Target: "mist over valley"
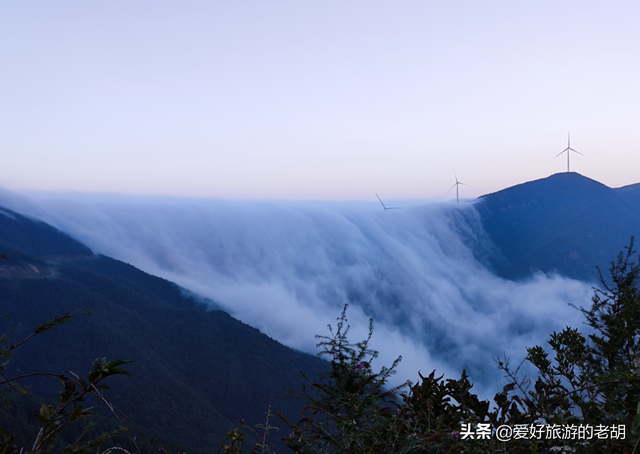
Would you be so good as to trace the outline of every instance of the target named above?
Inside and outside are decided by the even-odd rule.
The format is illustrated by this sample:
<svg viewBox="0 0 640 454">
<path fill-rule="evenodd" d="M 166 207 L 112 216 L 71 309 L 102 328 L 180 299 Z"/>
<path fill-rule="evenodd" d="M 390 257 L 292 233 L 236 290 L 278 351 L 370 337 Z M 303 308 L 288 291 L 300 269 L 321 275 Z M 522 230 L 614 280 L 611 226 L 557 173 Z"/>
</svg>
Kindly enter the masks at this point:
<svg viewBox="0 0 640 454">
<path fill-rule="evenodd" d="M 389 364 L 399 355 L 404 356 L 394 383 L 417 379 L 417 372 L 435 370 L 456 377 L 465 367 L 478 387 L 494 392 L 503 383 L 492 359 L 505 355 L 519 362 L 526 354 L 526 347 L 544 343 L 552 331 L 582 324 L 581 314 L 569 305 L 584 306 L 590 301 L 596 265 L 605 266 L 627 242 L 631 232 L 619 226 L 634 225 L 638 207 L 619 199 L 632 216 L 623 222 L 614 216 L 609 222 L 617 227 L 611 236 L 596 211 L 604 206 L 584 191 L 573 191 L 576 205 L 571 211 L 562 207 L 570 193 L 553 187 L 585 185 L 616 192 L 577 174 L 561 174 L 521 186 L 547 189 L 546 200 L 525 194 L 520 186 L 475 201 L 449 202 L 393 202 L 402 209 L 383 211 L 378 201 L 354 202 L 231 201 L 225 200 L 54 193 L 33 193 L 28 196 L 32 203 L 23 210 L 80 240 L 95 252 L 121 260 L 212 300 L 214 305 L 282 343 L 312 354 L 316 353 L 314 334 L 323 334 L 347 303 L 352 340 L 364 339 L 369 316 L 375 320 L 374 348 L 381 351 L 380 364 Z M 592 226 L 580 226 L 595 241 L 604 234 L 608 247 L 597 248 L 599 262 L 589 264 L 566 257 L 592 257 L 590 244 L 583 244 L 569 220 L 563 225 L 562 211 L 571 219 L 579 212 L 593 219 Z M 549 249 L 538 247 L 538 253 L 546 253 L 546 268 L 534 262 L 524 264 L 513 259 L 525 257 L 532 244 L 549 243 Z M 560 242 L 572 237 L 568 251 L 559 251 L 553 241 Z M 543 233 L 559 222 L 561 226 L 549 240 Z M 518 218 L 537 209 L 539 218 Z M 529 209 L 520 199 L 528 197 Z M 518 205 L 516 212 L 505 210 Z"/>
</svg>

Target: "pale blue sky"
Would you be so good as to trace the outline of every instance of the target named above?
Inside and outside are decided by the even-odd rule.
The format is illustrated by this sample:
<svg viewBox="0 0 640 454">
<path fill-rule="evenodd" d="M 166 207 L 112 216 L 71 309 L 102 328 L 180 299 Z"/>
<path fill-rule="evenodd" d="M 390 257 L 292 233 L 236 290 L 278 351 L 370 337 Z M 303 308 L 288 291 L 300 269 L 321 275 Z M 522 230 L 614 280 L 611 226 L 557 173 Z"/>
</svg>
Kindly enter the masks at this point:
<svg viewBox="0 0 640 454">
<path fill-rule="evenodd" d="M 74 1 L 8 1 L 0 4 L 0 186 L 16 190 L 66 190 L 233 198 L 332 199 L 372 199 L 375 191 L 387 199 L 440 197 L 454 184 L 453 173 L 473 188 L 461 188 L 461 196 L 473 197 L 566 170 L 566 158 L 554 156 L 567 146 L 567 131 L 572 131 L 572 146 L 584 155 L 572 155 L 572 169 L 614 187 L 640 182 L 640 3 L 632 1 L 445 2 L 411 1 L 235 1 L 231 2 L 142 0 L 98 2 Z"/>
</svg>

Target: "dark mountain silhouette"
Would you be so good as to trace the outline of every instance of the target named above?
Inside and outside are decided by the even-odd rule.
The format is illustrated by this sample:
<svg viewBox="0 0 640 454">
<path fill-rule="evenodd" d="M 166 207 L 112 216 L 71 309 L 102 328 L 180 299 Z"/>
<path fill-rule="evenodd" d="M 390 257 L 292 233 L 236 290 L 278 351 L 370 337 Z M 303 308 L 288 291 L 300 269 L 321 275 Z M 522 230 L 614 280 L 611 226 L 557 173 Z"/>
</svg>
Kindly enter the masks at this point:
<svg viewBox="0 0 640 454">
<path fill-rule="evenodd" d="M 270 405 L 297 420 L 300 414 L 301 401 L 285 398 L 291 389 L 300 389 L 300 369 L 312 378 L 328 367 L 326 362 L 284 346 L 220 310 L 208 310 L 208 306 L 186 294 L 176 284 L 147 274 L 125 263 L 103 256 L 95 255 L 83 245 L 46 224 L 32 220 L 6 209 L 0 209 L 0 250 L 10 259 L 0 261 L 0 314 L 9 314 L 2 327 L 3 333 L 11 329 L 10 341 L 20 340 L 32 332 L 36 326 L 66 312 L 91 310 L 94 316 L 84 316 L 37 336 L 19 348 L 9 363 L 9 374 L 28 371 L 64 373 L 69 369 L 85 377 L 94 358 L 133 360 L 127 367 L 133 376 L 110 377 L 107 397 L 152 437 L 158 436 L 164 446 L 175 453 L 180 445 L 190 453 L 197 444 L 200 452 L 216 452 L 225 433 L 242 417 L 248 425 L 263 423 Z M 0 426 L 18 434 L 17 444 L 22 447 L 38 433 L 34 416 L 39 406 L 34 400 L 18 399 L 12 409 L 0 409 Z M 55 400 L 61 387 L 58 379 L 29 381 L 30 395 Z M 114 422 L 106 416 L 99 421 Z"/>
<path fill-rule="evenodd" d="M 627 201 L 635 206 L 640 209 L 640 183 L 634 184 L 615 189 L 614 191 L 620 196 Z"/>
<path fill-rule="evenodd" d="M 519 279 L 527 277 L 537 270 L 547 273 L 555 271 L 572 278 L 594 282 L 598 281 L 597 265 L 606 274 L 611 260 L 628 244 L 632 235 L 638 237 L 640 233 L 640 184 L 613 189 L 574 172 L 556 174 L 547 178 L 522 184 L 480 197 L 477 207 L 480 213 L 484 229 L 499 251 L 488 259 L 489 263 L 499 275 L 511 279 Z"/>
<path fill-rule="evenodd" d="M 90 257 L 94 255 L 90 249 L 67 235 L 40 221 L 30 219 L 10 210 L 0 207 L 0 245 L 18 249 L 43 259 L 54 259 L 59 256 L 72 257 Z"/>
</svg>

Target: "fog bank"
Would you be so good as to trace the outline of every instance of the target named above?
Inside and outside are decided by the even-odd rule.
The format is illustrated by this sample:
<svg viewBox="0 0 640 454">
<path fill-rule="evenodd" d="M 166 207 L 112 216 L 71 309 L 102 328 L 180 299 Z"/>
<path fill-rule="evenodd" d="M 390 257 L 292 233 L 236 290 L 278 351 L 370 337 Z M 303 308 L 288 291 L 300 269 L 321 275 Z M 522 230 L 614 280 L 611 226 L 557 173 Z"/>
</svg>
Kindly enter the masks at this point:
<svg viewBox="0 0 640 454">
<path fill-rule="evenodd" d="M 452 378 L 458 378 L 465 367 L 478 388 L 495 390 L 505 383 L 491 358 L 507 354 L 515 365 L 526 356 L 526 346 L 545 345 L 550 333 L 568 325 L 582 328 L 582 315 L 568 305 L 588 306 L 592 290 L 588 284 L 556 276 L 536 275 L 526 282 L 511 282 L 493 275 L 474 255 L 474 251 L 490 251 L 492 247 L 482 230 L 480 219 L 471 202 L 456 204 L 439 202 L 405 205 L 402 209 L 383 211 L 378 202 L 345 202 L 235 201 L 154 197 L 37 193 L 28 196 L 32 203 L 0 197 L 10 208 L 40 218 L 88 245 L 94 252 L 120 259 L 152 274 L 164 277 L 215 301 L 225 311 L 287 345 L 316 354 L 314 334 L 327 334 L 326 324 L 334 325 L 344 303 L 350 303 L 348 314 L 353 342 L 366 337 L 369 316 L 375 320 L 373 347 L 381 352 L 377 365 L 389 365 L 399 354 L 404 357 L 394 381 L 417 380 L 417 370 L 428 375 L 434 368 Z"/>
</svg>

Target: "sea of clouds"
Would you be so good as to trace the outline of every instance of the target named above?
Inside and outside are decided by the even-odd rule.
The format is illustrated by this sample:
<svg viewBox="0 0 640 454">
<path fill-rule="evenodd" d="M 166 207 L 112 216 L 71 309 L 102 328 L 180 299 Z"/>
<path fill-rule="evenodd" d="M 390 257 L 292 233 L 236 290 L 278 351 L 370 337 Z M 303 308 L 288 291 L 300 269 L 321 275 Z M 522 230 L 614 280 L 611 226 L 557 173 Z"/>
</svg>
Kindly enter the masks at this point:
<svg viewBox="0 0 640 454">
<path fill-rule="evenodd" d="M 369 317 L 374 319 L 373 347 L 381 352 L 373 366 L 390 365 L 397 356 L 403 357 L 393 383 L 418 379 L 417 371 L 427 374 L 434 370 L 456 379 L 465 367 L 480 394 L 496 391 L 507 382 L 492 359 L 506 355 L 516 367 L 526 355 L 526 346 L 545 345 L 550 333 L 568 326 L 583 327 L 583 316 L 569 305 L 588 306 L 592 292 L 591 285 L 556 275 L 535 274 L 526 281 L 514 282 L 495 276 L 478 258 L 494 249 L 484 232 L 473 201 L 457 204 L 449 202 L 405 203 L 402 209 L 383 211 L 379 202 L 231 201 L 227 200 L 61 193 L 34 193 L 19 195 L 0 193 L 1 205 L 44 220 L 89 246 L 93 251 L 125 261 L 149 273 L 161 276 L 214 301 L 222 309 L 284 344 L 313 354 L 317 353 L 315 334 L 328 334 L 327 325 L 334 325 L 344 304 L 349 303 L 350 340 L 359 341 L 366 337 Z"/>
</svg>

